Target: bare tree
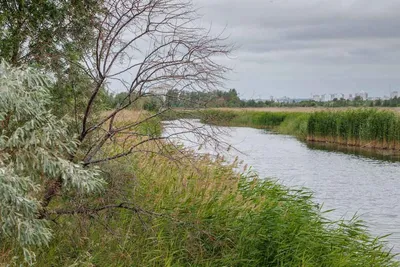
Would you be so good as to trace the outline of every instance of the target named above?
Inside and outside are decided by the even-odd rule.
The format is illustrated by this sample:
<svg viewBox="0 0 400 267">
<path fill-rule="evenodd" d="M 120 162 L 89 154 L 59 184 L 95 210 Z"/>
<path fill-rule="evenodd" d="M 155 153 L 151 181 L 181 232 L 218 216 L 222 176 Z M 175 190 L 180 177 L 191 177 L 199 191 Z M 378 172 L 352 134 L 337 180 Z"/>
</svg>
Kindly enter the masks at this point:
<svg viewBox="0 0 400 267">
<path fill-rule="evenodd" d="M 204 130 L 201 126 L 188 123 L 181 123 L 179 130 L 163 136 L 157 136 L 152 133 L 144 134 L 136 131 L 137 127 L 166 112 L 169 108 L 163 107 L 154 114 L 142 116 L 136 120 L 127 122 L 118 120 L 118 115 L 141 99 L 153 95 L 164 94 L 169 90 L 185 90 L 208 91 L 222 87 L 228 68 L 217 62 L 219 58 L 227 56 L 231 51 L 233 46 L 225 44 L 225 39 L 220 35 L 212 36 L 209 29 L 200 26 L 200 18 L 190 0 L 105 0 L 103 14 L 99 15 L 96 30 L 97 39 L 94 50 L 87 51 L 79 66 L 83 70 L 91 77 L 93 87 L 80 122 L 79 137 L 81 154 L 85 165 L 100 163 L 123 157 L 132 153 L 142 151 L 141 146 L 150 141 L 156 142 L 162 147 L 164 141 L 185 132 L 195 133 L 201 141 L 216 140 L 216 135 Z M 127 92 L 126 97 L 116 109 L 104 116 L 96 117 L 92 112 L 101 91 L 105 87 Z M 115 138 L 124 139 L 119 141 L 120 147 L 114 154 L 106 153 L 103 148 L 108 142 L 113 142 Z M 61 182 L 50 186 L 44 202 L 45 207 L 61 187 Z"/>
</svg>

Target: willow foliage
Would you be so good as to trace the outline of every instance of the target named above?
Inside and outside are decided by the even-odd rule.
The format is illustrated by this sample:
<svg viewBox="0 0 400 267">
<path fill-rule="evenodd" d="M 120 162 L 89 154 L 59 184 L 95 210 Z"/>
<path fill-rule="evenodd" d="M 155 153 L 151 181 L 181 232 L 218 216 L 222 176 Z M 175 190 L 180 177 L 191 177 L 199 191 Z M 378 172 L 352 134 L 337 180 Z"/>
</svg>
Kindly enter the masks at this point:
<svg viewBox="0 0 400 267">
<path fill-rule="evenodd" d="M 73 154 L 77 144 L 76 139 L 69 133 L 67 125 L 64 121 L 57 119 L 47 108 L 51 102 L 49 91 L 46 88 L 50 82 L 49 78 L 36 70 L 29 68 L 13 68 L 3 62 L 0 66 L 0 225 L 0 242 L 10 239 L 19 243 L 24 251 L 25 259 L 32 262 L 34 255 L 28 248 L 33 245 L 44 245 L 48 243 L 51 237 L 51 231 L 46 221 L 40 218 L 41 206 L 40 201 L 43 197 L 44 185 L 49 184 L 53 180 L 62 179 L 64 190 L 75 190 L 81 192 L 90 192 L 101 189 L 103 181 L 98 170 L 83 168 L 81 164 L 68 160 L 69 155 Z"/>
</svg>

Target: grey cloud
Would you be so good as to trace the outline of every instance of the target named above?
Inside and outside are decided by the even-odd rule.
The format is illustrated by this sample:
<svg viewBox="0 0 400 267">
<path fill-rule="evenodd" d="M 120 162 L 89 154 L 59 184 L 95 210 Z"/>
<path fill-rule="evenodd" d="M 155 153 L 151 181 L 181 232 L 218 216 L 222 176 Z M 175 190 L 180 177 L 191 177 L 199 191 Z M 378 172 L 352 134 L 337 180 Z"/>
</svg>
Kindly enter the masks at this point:
<svg viewBox="0 0 400 267">
<path fill-rule="evenodd" d="M 399 29 L 400 23 L 400 17 L 394 17 L 390 18 L 386 18 L 374 19 L 376 18 L 358 20 L 344 19 L 333 22 L 329 24 L 328 23 L 309 26 L 296 27 L 295 29 L 289 29 L 285 34 L 287 39 L 301 40 L 308 39 L 344 39 L 348 40 L 355 39 L 382 38 L 380 39 L 389 38 L 400 38 L 400 33 Z"/>
<path fill-rule="evenodd" d="M 227 26 L 226 31 L 238 46 L 234 63 L 236 70 L 231 76 L 231 86 L 236 88 L 245 95 L 254 94 L 255 91 L 262 95 L 267 96 L 271 94 L 280 95 L 304 96 L 312 92 L 321 92 L 354 90 L 358 88 L 371 91 L 372 95 L 380 95 L 384 89 L 400 87 L 400 79 L 397 75 L 400 63 L 400 0 L 381 0 L 377 1 L 365 0 L 254 0 L 241 1 L 237 0 L 196 0 L 197 6 L 203 6 L 204 22 L 212 22 L 217 31 Z"/>
</svg>

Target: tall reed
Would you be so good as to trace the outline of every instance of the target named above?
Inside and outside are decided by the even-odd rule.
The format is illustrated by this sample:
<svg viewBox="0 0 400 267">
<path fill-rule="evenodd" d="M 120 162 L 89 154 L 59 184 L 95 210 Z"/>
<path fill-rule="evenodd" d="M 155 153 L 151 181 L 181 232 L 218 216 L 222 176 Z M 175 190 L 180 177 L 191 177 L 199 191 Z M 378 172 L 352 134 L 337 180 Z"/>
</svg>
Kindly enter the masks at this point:
<svg viewBox="0 0 400 267">
<path fill-rule="evenodd" d="M 331 111 L 318 112 L 311 114 L 308 123 L 308 140 L 332 142 L 346 145 L 350 145 L 381 148 L 388 149 L 400 149 L 400 118 L 396 113 L 388 111 L 380 111 L 373 109 L 357 109 L 337 112 Z"/>
<path fill-rule="evenodd" d="M 270 112 L 248 111 L 240 111 L 218 110 L 206 110 L 201 113 L 201 117 L 202 121 L 206 123 L 222 125 L 231 126 L 243 126 L 259 128 L 271 128 L 279 126 L 289 117 L 293 118 L 300 115 L 305 115 L 305 113 L 287 112 Z"/>
<path fill-rule="evenodd" d="M 281 133 L 293 135 L 310 141 L 327 142 L 345 145 L 373 148 L 400 150 L 400 117 L 397 113 L 390 111 L 371 109 L 351 109 L 339 111 L 323 111 L 311 113 L 291 112 L 278 112 L 244 111 L 208 110 L 203 112 L 201 117 L 203 122 L 220 125 L 231 126 L 242 126 L 260 128 L 269 128 Z"/>
<path fill-rule="evenodd" d="M 304 189 L 289 189 L 269 179 L 260 179 L 249 171 L 239 175 L 232 170 L 235 165 L 225 165 L 221 159 L 213 160 L 207 156 L 200 157 L 188 152 L 187 157 L 179 164 L 158 155 L 138 154 L 128 159 L 106 165 L 110 178 L 110 191 L 99 197 L 100 204 L 116 190 L 121 190 L 125 193 L 122 201 L 133 203 L 139 209 L 139 213 L 123 210 L 110 210 L 83 219 L 75 216 L 58 219 L 59 227 L 56 232 L 56 237 L 49 247 L 38 254 L 38 266 L 303 266 L 398 266 L 381 241 L 370 236 L 361 222 L 356 220 L 335 222 L 328 220 L 313 201 L 312 194 Z"/>
</svg>

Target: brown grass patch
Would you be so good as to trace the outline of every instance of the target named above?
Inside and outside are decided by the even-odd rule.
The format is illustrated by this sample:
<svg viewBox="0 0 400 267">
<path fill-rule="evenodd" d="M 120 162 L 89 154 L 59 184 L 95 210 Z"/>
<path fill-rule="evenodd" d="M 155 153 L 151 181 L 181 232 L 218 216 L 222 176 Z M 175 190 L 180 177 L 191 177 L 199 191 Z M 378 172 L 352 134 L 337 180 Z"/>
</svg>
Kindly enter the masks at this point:
<svg viewBox="0 0 400 267">
<path fill-rule="evenodd" d="M 126 109 L 119 112 L 118 113 L 115 118 L 115 122 L 123 122 L 128 123 L 137 122 L 149 115 L 149 112 L 145 110 L 127 109 Z M 114 110 L 110 110 L 110 111 L 103 112 L 101 115 L 101 117 L 106 117 L 110 115 L 113 111 Z"/>
</svg>

